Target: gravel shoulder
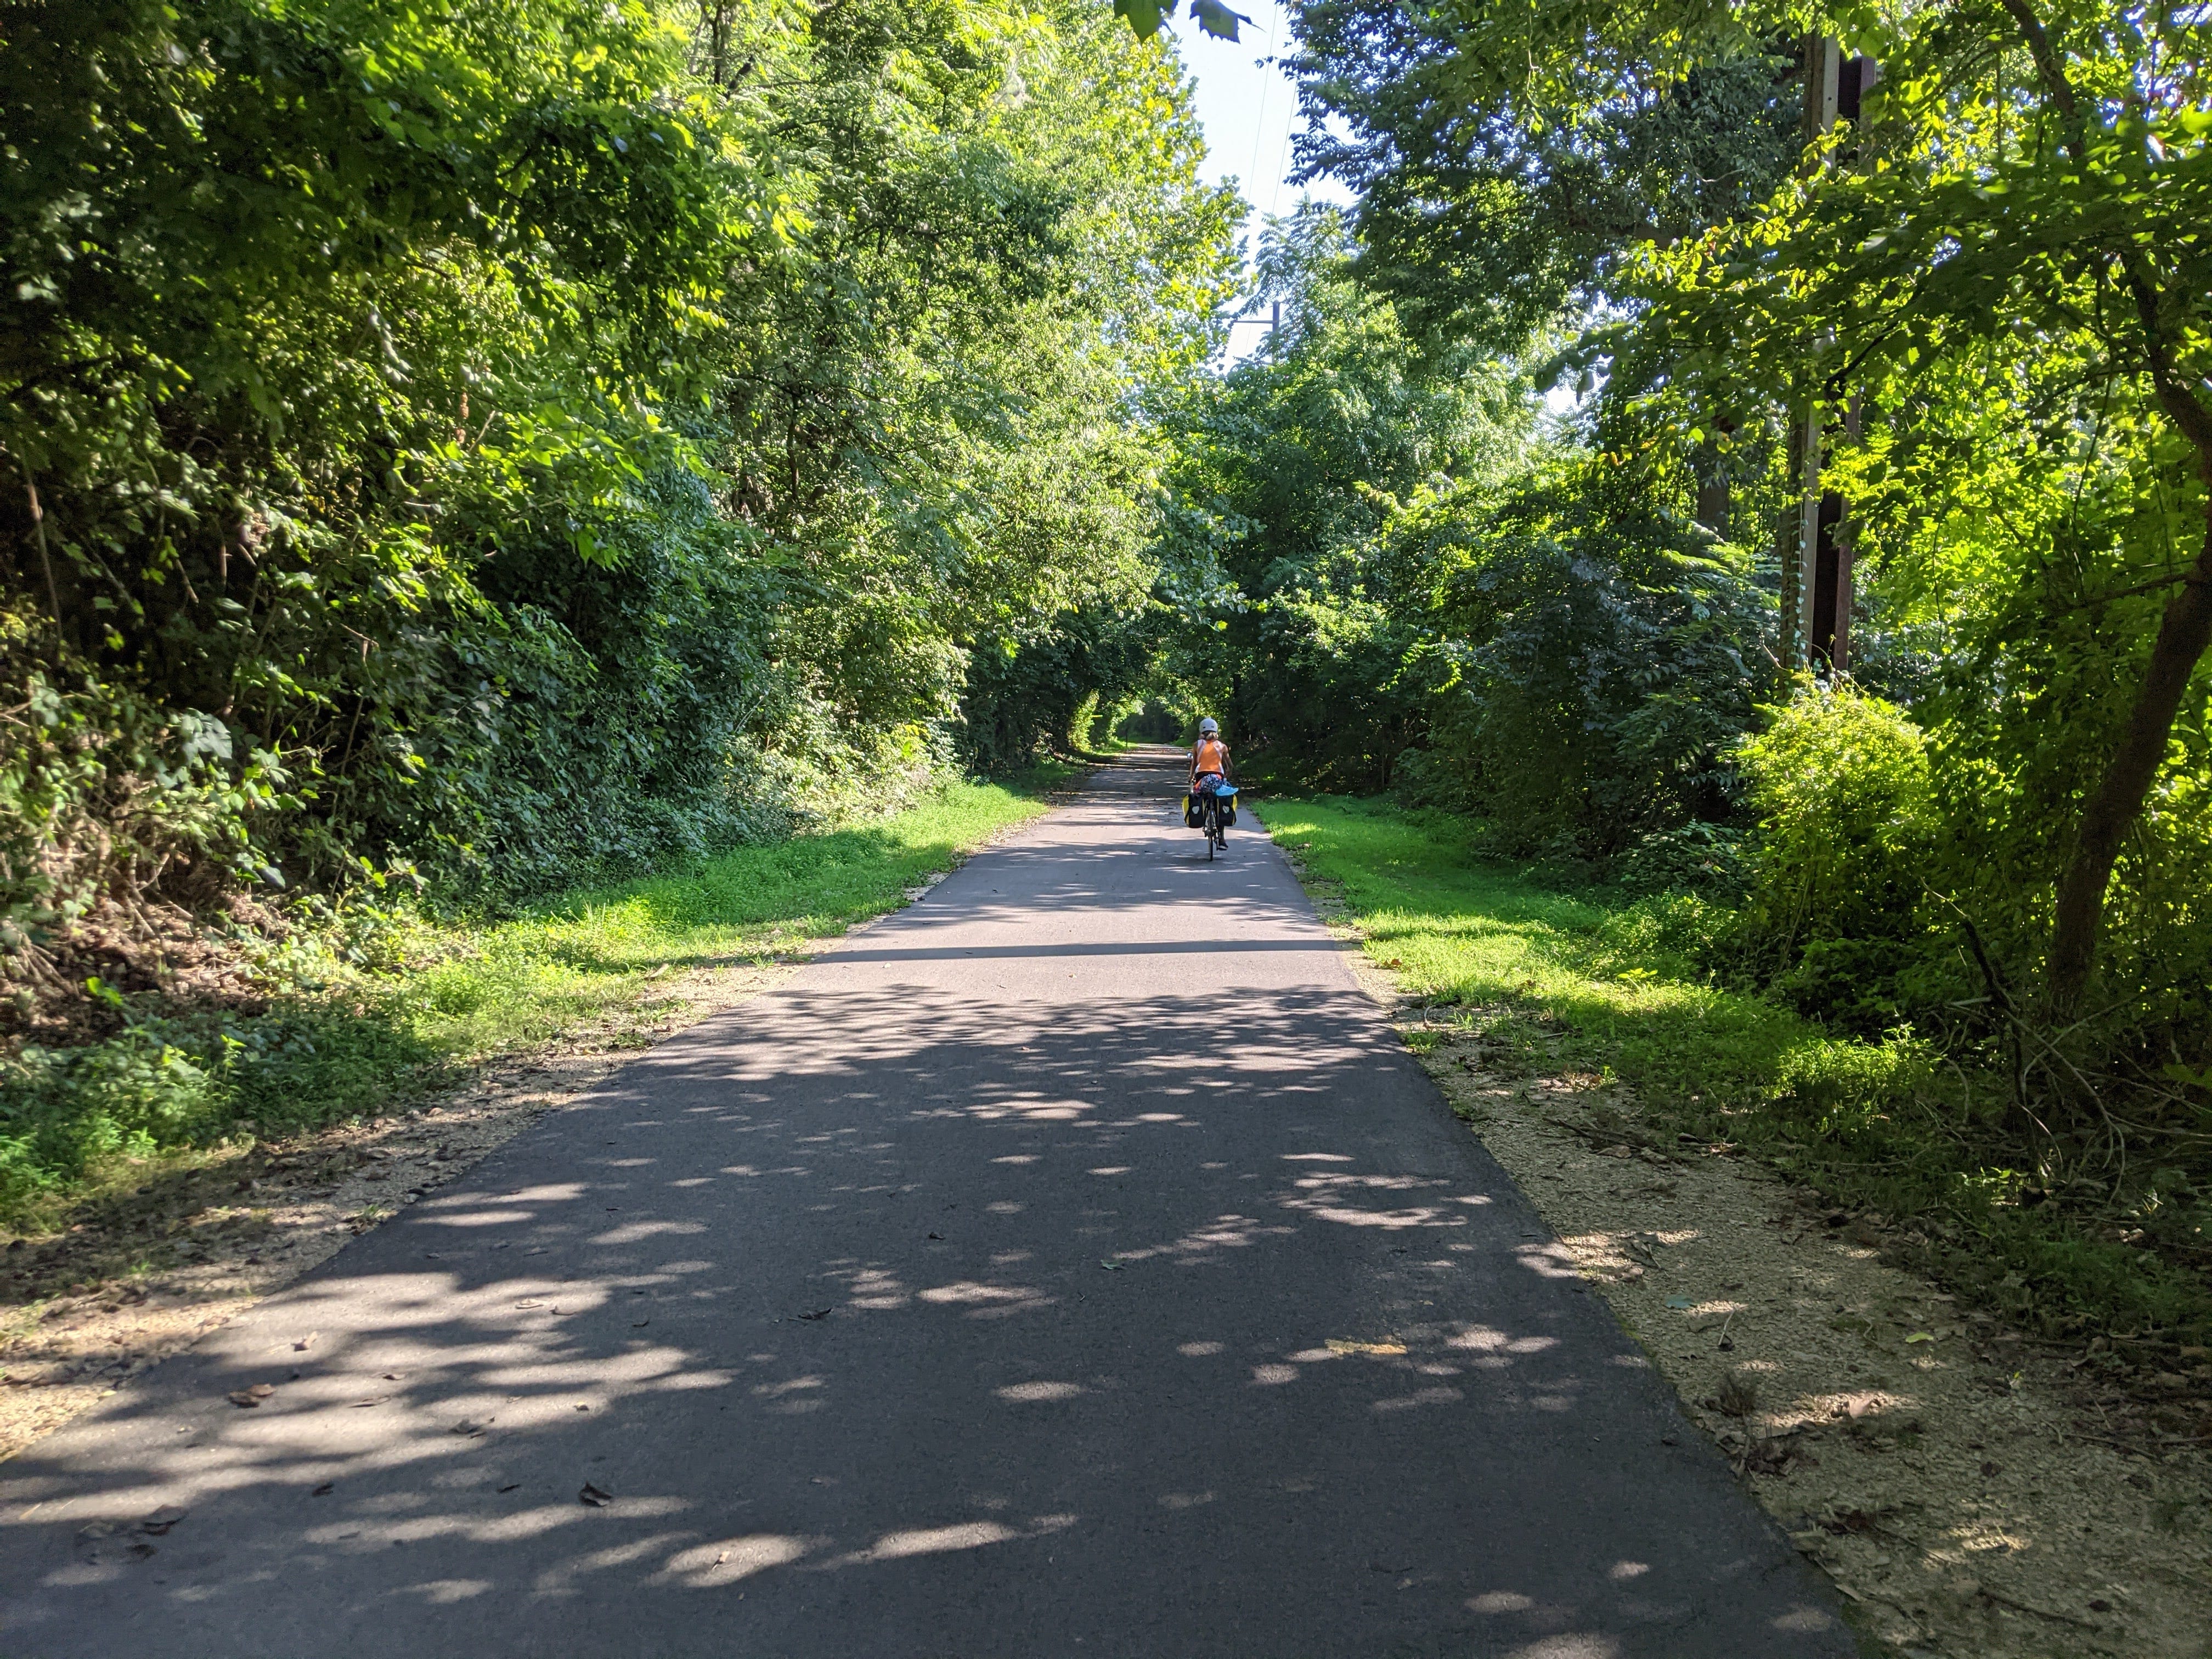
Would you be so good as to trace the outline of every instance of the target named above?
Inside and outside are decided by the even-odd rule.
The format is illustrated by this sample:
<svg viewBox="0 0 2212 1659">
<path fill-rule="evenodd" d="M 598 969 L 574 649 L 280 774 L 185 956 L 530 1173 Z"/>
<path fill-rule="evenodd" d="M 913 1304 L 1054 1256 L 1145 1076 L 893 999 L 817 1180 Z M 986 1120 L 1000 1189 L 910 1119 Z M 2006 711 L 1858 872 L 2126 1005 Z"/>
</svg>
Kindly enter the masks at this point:
<svg viewBox="0 0 2212 1659">
<path fill-rule="evenodd" d="M 1523 1073 L 1455 1024 L 1430 1024 L 1385 969 L 1353 951 L 1354 974 L 1383 1005 L 1454 1107 L 1557 1231 L 1559 1264 L 1597 1287 L 1759 1502 L 1854 1606 L 1864 1632 L 1892 1653 L 1959 1659 L 2075 1659 L 2075 1656 L 2205 1659 L 2212 1641 L 2212 1468 L 2196 1449 L 2163 1445 L 2105 1419 L 2077 1367 L 1885 1259 L 1895 1242 L 1881 1216 L 1844 1214 L 1727 1148 L 1683 1146 L 1638 1128 L 1635 1103 L 1594 1075 Z"/>
</svg>

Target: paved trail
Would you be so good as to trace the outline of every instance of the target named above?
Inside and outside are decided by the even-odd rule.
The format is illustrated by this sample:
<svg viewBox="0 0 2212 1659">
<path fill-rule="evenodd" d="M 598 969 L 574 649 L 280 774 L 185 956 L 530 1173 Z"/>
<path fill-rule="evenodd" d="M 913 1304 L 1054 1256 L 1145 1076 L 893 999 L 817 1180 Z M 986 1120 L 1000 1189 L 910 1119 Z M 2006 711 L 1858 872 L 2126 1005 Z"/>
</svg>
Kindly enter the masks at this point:
<svg viewBox="0 0 2212 1659">
<path fill-rule="evenodd" d="M 1853 1651 L 1825 1592 L 1745 1498 L 1527 1206 L 1402 1053 L 1265 837 L 1240 830 L 1217 865 L 1170 810 L 1175 777 L 1154 763 L 1102 774 L 1084 796 L 750 1005 L 674 1036 L 592 1095 L 0 1472 L 0 1652 L 6 1659 L 734 1656 L 752 1659 L 951 1659 L 1085 1654 L 1207 1659 L 1516 1655 L 1529 1659 L 1843 1656 Z M 99 1532 L 167 1505 L 188 1511 L 166 1533 Z M 249 1411 L 225 1395 L 265 1381 L 275 1394 Z"/>
</svg>

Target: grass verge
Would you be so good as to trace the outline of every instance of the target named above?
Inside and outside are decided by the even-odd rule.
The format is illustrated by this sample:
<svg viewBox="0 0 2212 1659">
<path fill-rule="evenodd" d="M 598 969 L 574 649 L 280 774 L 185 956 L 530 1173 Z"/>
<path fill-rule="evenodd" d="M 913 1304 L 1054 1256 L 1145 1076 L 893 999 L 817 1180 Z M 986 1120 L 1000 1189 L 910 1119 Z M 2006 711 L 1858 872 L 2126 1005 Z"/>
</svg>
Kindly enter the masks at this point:
<svg viewBox="0 0 2212 1659">
<path fill-rule="evenodd" d="M 2006 1139 L 1995 1097 L 1908 1032 L 1876 1042 L 1843 1039 L 1767 1000 L 1713 983 L 1692 965 L 1698 930 L 1712 927 L 1712 912 L 1691 899 L 1614 903 L 1546 890 L 1523 874 L 1478 859 L 1465 823 L 1378 801 L 1272 797 L 1266 818 L 1273 837 L 1303 862 L 1309 882 L 1358 930 L 1366 953 L 1452 1024 L 1473 1030 L 1508 1064 L 1594 1071 L 1622 1083 L 1638 1101 L 1645 1129 L 1742 1146 L 1845 1206 L 1880 1212 L 1916 1266 L 2051 1338 L 2097 1333 L 2194 1360 L 2212 1334 L 2212 1285 L 2106 1224 L 2021 1201 L 2032 1187 L 2027 1151 Z"/>
<path fill-rule="evenodd" d="M 592 1021 L 618 1021 L 686 969 L 769 963 L 901 905 L 914 885 L 951 867 L 996 833 L 1045 811 L 1044 791 L 1079 769 L 1055 763 L 1004 783 L 951 784 L 884 817 L 728 852 L 696 868 L 562 895 L 514 918 L 484 925 L 434 920 L 410 910 L 358 904 L 259 953 L 255 971 L 267 1000 L 249 1008 L 179 1008 L 155 998 L 109 996 L 118 1030 L 100 1042 L 0 1058 L 0 1227 L 33 1232 L 57 1225 L 80 1200 L 118 1182 L 144 1181 L 149 1163 L 197 1161 L 224 1147 L 378 1114 L 445 1085 L 490 1057 L 527 1050 Z"/>
</svg>

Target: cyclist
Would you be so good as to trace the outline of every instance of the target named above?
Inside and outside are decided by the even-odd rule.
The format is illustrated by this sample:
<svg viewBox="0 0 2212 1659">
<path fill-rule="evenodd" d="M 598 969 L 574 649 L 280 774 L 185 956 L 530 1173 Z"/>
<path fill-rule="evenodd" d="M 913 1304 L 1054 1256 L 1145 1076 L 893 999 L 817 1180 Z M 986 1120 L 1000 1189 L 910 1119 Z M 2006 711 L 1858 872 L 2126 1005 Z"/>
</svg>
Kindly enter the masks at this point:
<svg viewBox="0 0 2212 1659">
<path fill-rule="evenodd" d="M 1198 741 L 1190 753 L 1190 783 L 1193 794 L 1210 793 L 1224 781 L 1233 781 L 1233 771 L 1228 748 L 1219 738 L 1218 721 L 1208 716 L 1200 722 Z M 1218 837 L 1225 843 L 1225 831 Z"/>
</svg>

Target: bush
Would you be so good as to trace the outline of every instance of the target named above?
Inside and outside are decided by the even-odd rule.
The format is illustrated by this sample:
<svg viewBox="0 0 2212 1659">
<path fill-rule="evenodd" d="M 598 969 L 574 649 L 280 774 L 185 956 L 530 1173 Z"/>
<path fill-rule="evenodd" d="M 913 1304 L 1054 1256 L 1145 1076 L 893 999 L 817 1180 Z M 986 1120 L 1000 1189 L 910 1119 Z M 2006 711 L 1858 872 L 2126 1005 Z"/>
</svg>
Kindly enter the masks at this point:
<svg viewBox="0 0 2212 1659">
<path fill-rule="evenodd" d="M 1653 831 L 1641 837 L 1616 862 L 1613 873 L 1620 884 L 1632 893 L 1694 893 L 1739 900 L 1747 890 L 1750 875 L 1744 858 L 1744 837 L 1739 830 L 1726 824 L 1692 821 L 1677 827 Z"/>
<path fill-rule="evenodd" d="M 166 1017 L 126 1009 L 123 1030 L 102 1041 L 61 1049 L 28 1044 L 12 1058 L 0 1058 L 0 1216 L 15 1216 L 38 1194 L 65 1191 L 96 1164 L 116 1156 L 136 1158 L 214 1144 L 238 1133 L 310 1127 L 386 1100 L 435 1058 L 428 1047 L 376 1011 L 305 1002 L 259 1017 L 234 1018 L 214 1013 Z"/>
<path fill-rule="evenodd" d="M 1738 925 L 1737 913 L 1694 893 L 1679 891 L 1645 896 L 1621 909 L 1607 911 L 1590 936 L 1585 969 L 1598 977 L 1619 977 L 1662 964 L 1669 974 L 1692 979 L 1721 951 Z"/>
<path fill-rule="evenodd" d="M 1937 941 L 1928 919 L 1929 874 L 1942 839 L 1934 812 L 1923 733 L 1894 706 L 1846 687 L 1824 689 L 1803 681 L 1790 702 L 1771 710 L 1767 730 L 1745 740 L 1736 750 L 1759 824 L 1749 862 L 1751 882 L 1735 943 L 1746 964 L 1800 1012 L 1862 1035 L 1876 1035 L 1899 1024 L 1928 993 L 1917 986 L 1932 967 Z"/>
<path fill-rule="evenodd" d="M 174 1045 L 158 1030 L 135 1027 L 106 1042 L 62 1051 L 27 1046 L 0 1074 L 0 1206 L 11 1206 L 32 1194 L 74 1178 L 97 1158 L 120 1152 L 144 1153 L 190 1138 L 192 1128 L 210 1116 L 218 1091 L 204 1058 Z"/>
</svg>

